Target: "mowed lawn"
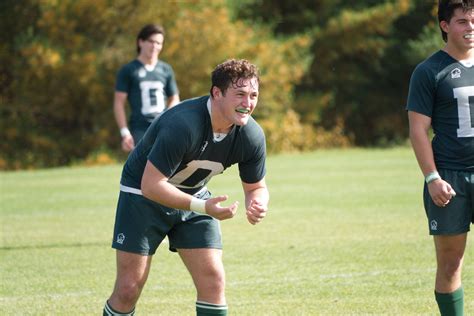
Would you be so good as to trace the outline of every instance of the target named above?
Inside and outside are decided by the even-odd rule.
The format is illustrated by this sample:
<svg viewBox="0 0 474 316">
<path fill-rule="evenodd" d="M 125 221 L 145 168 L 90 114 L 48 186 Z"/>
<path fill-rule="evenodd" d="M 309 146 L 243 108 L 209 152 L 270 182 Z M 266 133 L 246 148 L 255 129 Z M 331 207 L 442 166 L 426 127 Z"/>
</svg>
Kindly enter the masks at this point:
<svg viewBox="0 0 474 316">
<path fill-rule="evenodd" d="M 230 315 L 382 315 L 434 315 L 438 313 L 433 293 L 435 261 L 432 239 L 429 235 L 421 198 L 423 180 L 410 147 L 390 149 L 321 150 L 313 153 L 277 155 L 268 157 L 267 180 L 271 195 L 270 210 L 266 219 L 256 226 L 248 224 L 244 215 L 242 191 L 236 167 L 214 178 L 209 187 L 214 194 L 228 194 L 231 201 L 238 200 L 242 203 L 237 216 L 222 223 L 227 284 L 227 296 Z M 0 173 L 0 315 L 101 315 L 103 305 L 112 289 L 115 276 L 115 251 L 110 248 L 121 166 L 81 167 Z M 154 258 L 150 276 L 137 307 L 137 315 L 194 315 L 195 294 L 192 282 L 178 255 L 167 251 L 167 244 L 162 244 Z M 465 315 L 474 315 L 474 258 L 471 236 L 467 245 L 464 270 Z"/>
</svg>

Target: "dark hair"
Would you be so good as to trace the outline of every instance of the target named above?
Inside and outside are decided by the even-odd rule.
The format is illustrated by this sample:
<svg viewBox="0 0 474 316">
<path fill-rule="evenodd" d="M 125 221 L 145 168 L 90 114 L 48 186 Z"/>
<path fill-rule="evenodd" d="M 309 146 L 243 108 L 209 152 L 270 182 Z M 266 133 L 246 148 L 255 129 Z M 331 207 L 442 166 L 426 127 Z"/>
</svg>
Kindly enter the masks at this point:
<svg viewBox="0 0 474 316">
<path fill-rule="evenodd" d="M 438 5 L 438 18 L 439 24 L 441 21 L 445 21 L 449 23 L 454 14 L 454 11 L 459 8 L 461 8 L 465 11 L 472 9 L 474 9 L 474 0 L 439 0 Z M 444 42 L 447 42 L 447 34 L 442 30 L 440 25 L 440 28 Z"/>
<path fill-rule="evenodd" d="M 139 40 L 146 40 L 151 36 L 155 34 L 162 34 L 164 38 L 165 32 L 164 28 L 160 25 L 156 24 L 146 24 L 140 31 L 137 36 L 136 43 L 137 51 L 138 55 L 140 52 L 140 48 L 139 43 L 138 45 Z"/>
<path fill-rule="evenodd" d="M 245 59 L 235 60 L 237 59 L 229 59 L 215 67 L 211 75 L 211 81 L 212 83 L 210 91 L 211 96 L 213 96 L 212 90 L 214 86 L 220 89 L 224 95 L 230 84 L 239 87 L 243 86 L 242 81 L 249 79 L 256 78 L 259 84 L 259 75 L 258 68 Z"/>
</svg>

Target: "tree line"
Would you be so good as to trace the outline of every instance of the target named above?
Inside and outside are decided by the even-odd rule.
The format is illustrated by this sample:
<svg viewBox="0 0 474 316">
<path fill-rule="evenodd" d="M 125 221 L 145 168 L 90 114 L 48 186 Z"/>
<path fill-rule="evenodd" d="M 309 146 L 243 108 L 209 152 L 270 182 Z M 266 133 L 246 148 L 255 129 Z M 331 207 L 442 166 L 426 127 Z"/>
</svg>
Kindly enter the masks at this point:
<svg viewBox="0 0 474 316">
<path fill-rule="evenodd" d="M 160 58 L 173 65 L 182 99 L 207 94 L 210 86 L 210 73 L 217 64 L 228 58 L 246 58 L 259 66 L 261 73 L 260 99 L 255 115 L 265 130 L 269 152 L 312 150 L 323 147 L 346 146 L 382 146 L 404 142 L 407 136 L 407 122 L 404 108 L 410 74 L 416 64 L 440 47 L 442 42 L 436 21 L 436 1 L 420 0 L 361 0 L 356 3 L 339 0 L 198 0 L 166 1 L 128 0 L 5 0 L 0 3 L 1 20 L 0 67 L 0 126 L 3 140 L 0 145 L 0 169 L 11 169 L 67 165 L 87 158 L 100 151 L 119 153 L 119 136 L 112 112 L 113 88 L 118 67 L 136 57 L 135 42 L 136 33 L 146 23 L 158 23 L 166 28 L 166 39 Z"/>
</svg>

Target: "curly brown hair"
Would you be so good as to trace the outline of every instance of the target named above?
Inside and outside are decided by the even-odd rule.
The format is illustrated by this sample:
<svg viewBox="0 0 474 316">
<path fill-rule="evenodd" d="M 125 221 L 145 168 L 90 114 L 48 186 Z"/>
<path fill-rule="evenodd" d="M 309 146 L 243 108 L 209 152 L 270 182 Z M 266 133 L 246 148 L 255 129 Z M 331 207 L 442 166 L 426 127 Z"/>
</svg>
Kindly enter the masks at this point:
<svg viewBox="0 0 474 316">
<path fill-rule="evenodd" d="M 243 87 L 243 81 L 246 80 L 256 78 L 258 83 L 260 83 L 259 77 L 259 73 L 258 68 L 247 60 L 243 59 L 229 59 L 215 67 L 211 75 L 211 86 L 210 93 L 213 97 L 212 90 L 214 86 L 220 89 L 223 95 L 231 84 L 235 87 Z"/>
</svg>

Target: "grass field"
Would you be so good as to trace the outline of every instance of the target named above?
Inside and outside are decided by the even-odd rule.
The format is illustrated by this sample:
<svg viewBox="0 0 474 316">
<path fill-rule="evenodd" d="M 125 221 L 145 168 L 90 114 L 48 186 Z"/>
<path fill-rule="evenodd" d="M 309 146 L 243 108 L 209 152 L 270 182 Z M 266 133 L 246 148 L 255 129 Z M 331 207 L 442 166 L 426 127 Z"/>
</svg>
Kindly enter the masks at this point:
<svg viewBox="0 0 474 316">
<path fill-rule="evenodd" d="M 382 150 L 330 150 L 311 153 L 271 156 L 268 160 L 267 180 L 271 195 L 270 213 L 260 225 L 252 226 L 247 223 L 242 208 L 234 219 L 222 222 L 227 283 L 227 296 L 230 315 L 415 315 L 437 315 L 433 292 L 435 261 L 432 239 L 428 235 L 421 197 L 422 177 L 410 147 Z M 81 167 L 0 173 L 0 277 L 0 315 L 101 315 L 103 305 L 112 288 L 115 275 L 115 254 L 110 246 L 121 165 L 100 167 Z M 137 307 L 137 315 L 194 315 L 194 290 L 190 277 L 176 254 L 169 252 L 163 244 L 155 256 L 149 279 Z M 232 168 L 211 181 L 210 187 L 213 194 L 228 194 L 232 200 L 244 201 L 236 169 Z M 465 315 L 474 315 L 474 257 L 471 236 L 467 246 L 463 278 L 465 291 Z"/>
</svg>

